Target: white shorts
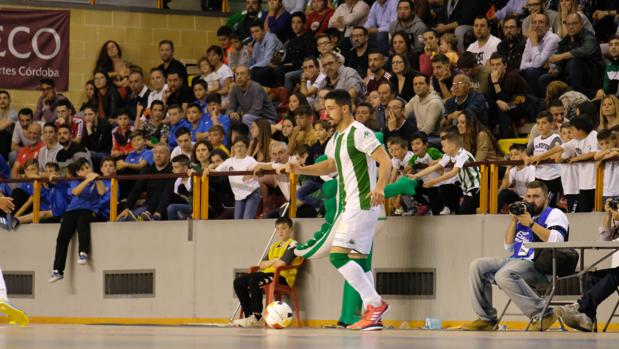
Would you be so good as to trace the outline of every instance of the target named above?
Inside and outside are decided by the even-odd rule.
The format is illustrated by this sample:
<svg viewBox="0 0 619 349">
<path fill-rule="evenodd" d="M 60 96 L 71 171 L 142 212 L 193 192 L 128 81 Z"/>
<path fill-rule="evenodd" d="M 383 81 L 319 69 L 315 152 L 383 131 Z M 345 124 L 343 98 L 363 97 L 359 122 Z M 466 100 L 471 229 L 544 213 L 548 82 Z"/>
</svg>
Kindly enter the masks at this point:
<svg viewBox="0 0 619 349">
<path fill-rule="evenodd" d="M 332 246 L 347 248 L 362 254 L 369 254 L 371 250 L 376 228 L 380 214 L 380 210 L 354 210 L 348 211 L 344 210 L 340 215 L 334 224 L 335 231 Z"/>
</svg>

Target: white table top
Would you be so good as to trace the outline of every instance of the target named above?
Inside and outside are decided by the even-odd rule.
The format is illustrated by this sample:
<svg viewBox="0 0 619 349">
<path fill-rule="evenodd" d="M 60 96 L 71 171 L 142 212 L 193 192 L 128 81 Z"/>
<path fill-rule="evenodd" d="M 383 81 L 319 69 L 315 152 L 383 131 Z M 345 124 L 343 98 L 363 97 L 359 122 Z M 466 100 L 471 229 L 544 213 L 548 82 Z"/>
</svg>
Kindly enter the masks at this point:
<svg viewBox="0 0 619 349">
<path fill-rule="evenodd" d="M 525 243 L 524 246 L 528 248 L 537 248 L 558 249 L 563 248 L 586 249 L 619 249 L 619 241 L 569 241 L 567 242 L 554 243 L 544 242 L 535 242 Z"/>
</svg>

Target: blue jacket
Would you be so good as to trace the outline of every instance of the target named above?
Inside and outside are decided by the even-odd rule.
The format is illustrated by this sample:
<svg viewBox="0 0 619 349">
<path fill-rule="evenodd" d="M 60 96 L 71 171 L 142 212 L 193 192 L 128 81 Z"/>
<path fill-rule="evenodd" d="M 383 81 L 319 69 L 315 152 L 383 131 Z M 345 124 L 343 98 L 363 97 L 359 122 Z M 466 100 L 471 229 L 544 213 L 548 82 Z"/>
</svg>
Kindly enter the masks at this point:
<svg viewBox="0 0 619 349">
<path fill-rule="evenodd" d="M 176 140 L 176 136 L 175 134 L 177 130 L 183 127 L 187 128 L 188 130 L 192 129 L 191 125 L 186 119 L 182 119 L 177 123 L 173 125 L 171 123 L 169 126 L 168 144 L 171 149 L 175 147 L 176 147 L 177 143 Z"/>
</svg>

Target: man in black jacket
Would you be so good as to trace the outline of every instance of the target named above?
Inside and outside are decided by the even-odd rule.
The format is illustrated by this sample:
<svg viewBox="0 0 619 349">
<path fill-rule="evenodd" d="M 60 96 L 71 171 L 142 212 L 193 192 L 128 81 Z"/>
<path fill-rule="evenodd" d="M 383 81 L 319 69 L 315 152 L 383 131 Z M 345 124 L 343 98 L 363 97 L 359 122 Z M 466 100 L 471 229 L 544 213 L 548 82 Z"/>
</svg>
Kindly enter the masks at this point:
<svg viewBox="0 0 619 349">
<path fill-rule="evenodd" d="M 173 191 L 174 179 L 170 178 L 160 179 L 139 179 L 133 187 L 128 197 L 126 207 L 118 216 L 118 220 L 122 220 L 126 221 L 133 220 L 144 221 L 155 220 L 159 220 L 165 217 L 166 209 Z M 167 145 L 159 143 L 153 149 L 153 164 L 143 169 L 140 173 L 142 175 L 172 174 L 172 167 L 170 163 L 170 152 Z M 147 196 L 143 206 L 136 208 L 135 206 L 139 197 L 144 191 Z"/>
<path fill-rule="evenodd" d="M 568 35 L 559 42 L 557 54 L 553 55 L 548 59 L 548 63 L 557 65 L 555 69 L 551 69 L 548 74 L 553 77 L 558 78 L 568 83 L 575 90 L 581 92 L 590 98 L 594 97 L 597 90 L 602 86 L 602 82 L 604 69 L 604 64 L 599 44 L 594 34 L 583 28 L 583 23 L 582 19 L 578 13 L 573 13 L 567 16 L 566 23 Z"/>
<path fill-rule="evenodd" d="M 159 52 L 160 58 L 163 62 L 157 68 L 162 70 L 165 74 L 166 78 L 171 71 L 175 71 L 179 72 L 185 85 L 187 84 L 188 80 L 188 76 L 186 68 L 184 64 L 174 58 L 174 43 L 170 40 L 162 40 L 159 44 Z"/>
<path fill-rule="evenodd" d="M 285 56 L 281 64 L 275 67 L 275 71 L 277 75 L 278 82 L 284 81 L 284 85 L 290 94 L 292 93 L 295 85 L 300 81 L 302 72 L 301 67 L 304 59 L 308 57 L 312 57 L 316 56 L 316 40 L 312 33 L 306 31 L 306 17 L 304 13 L 300 12 L 296 12 L 291 15 L 291 28 L 294 34 L 284 45 L 285 49 Z"/>
</svg>

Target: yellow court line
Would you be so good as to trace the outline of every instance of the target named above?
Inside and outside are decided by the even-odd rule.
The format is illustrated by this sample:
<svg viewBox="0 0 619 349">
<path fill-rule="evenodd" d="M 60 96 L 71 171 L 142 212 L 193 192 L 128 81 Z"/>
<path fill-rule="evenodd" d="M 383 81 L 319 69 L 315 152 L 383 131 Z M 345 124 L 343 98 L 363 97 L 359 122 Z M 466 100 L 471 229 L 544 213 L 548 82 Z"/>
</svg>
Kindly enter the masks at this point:
<svg viewBox="0 0 619 349">
<path fill-rule="evenodd" d="M 132 325 L 176 325 L 199 324 L 225 324 L 229 322 L 228 319 L 220 318 L 107 318 L 85 317 L 56 317 L 34 316 L 30 318 L 30 324 L 109 324 Z M 394 320 L 385 320 L 384 325 L 388 327 L 410 329 L 422 328 L 426 322 L 422 320 L 402 321 Z M 336 325 L 336 320 L 305 320 L 303 322 L 305 327 L 312 328 L 320 328 Z M 500 323 L 505 326 L 510 330 L 521 330 L 525 328 L 528 323 L 527 321 L 504 321 Z M 443 329 L 455 329 L 470 321 L 454 321 L 446 320 L 442 322 Z M 619 331 L 619 323 L 610 323 L 608 331 Z M 0 317 L 0 323 L 8 323 L 8 318 L 4 317 Z M 599 324 L 599 332 L 603 329 L 604 324 Z M 402 324 L 407 321 L 407 325 Z M 554 326 L 558 328 L 558 323 Z"/>
</svg>

